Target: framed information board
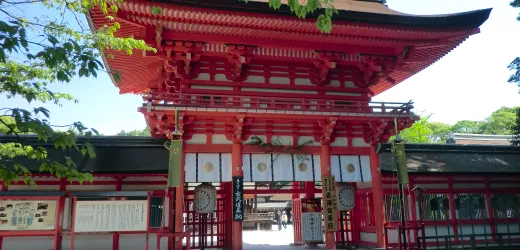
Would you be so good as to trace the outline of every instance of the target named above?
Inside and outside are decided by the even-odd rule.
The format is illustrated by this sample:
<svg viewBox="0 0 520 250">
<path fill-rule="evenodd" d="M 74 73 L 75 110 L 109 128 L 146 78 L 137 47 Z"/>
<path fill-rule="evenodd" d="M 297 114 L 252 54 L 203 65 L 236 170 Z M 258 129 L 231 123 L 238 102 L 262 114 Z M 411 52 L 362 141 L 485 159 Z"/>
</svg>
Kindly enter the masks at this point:
<svg viewBox="0 0 520 250">
<path fill-rule="evenodd" d="M 75 207 L 74 230 L 76 232 L 100 232 L 123 231 L 147 231 L 148 204 L 148 200 L 112 200 L 110 201 L 76 201 Z"/>
</svg>

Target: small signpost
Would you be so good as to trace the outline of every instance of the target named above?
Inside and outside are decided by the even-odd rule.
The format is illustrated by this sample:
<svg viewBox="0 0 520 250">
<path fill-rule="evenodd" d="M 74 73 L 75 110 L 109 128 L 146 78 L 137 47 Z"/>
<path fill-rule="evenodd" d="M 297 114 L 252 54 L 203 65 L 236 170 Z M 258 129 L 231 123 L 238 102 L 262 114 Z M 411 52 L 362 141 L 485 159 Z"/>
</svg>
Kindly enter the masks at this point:
<svg viewBox="0 0 520 250">
<path fill-rule="evenodd" d="M 243 177 L 238 177 L 236 176 L 232 178 L 233 188 L 233 221 L 243 221 L 244 217 L 243 196 Z"/>
<path fill-rule="evenodd" d="M 324 209 L 323 213 L 325 225 L 325 232 L 334 232 L 338 231 L 338 216 L 337 203 L 335 181 L 335 176 L 322 176 L 322 187 L 324 191 L 323 204 Z"/>
<path fill-rule="evenodd" d="M 323 242 L 322 214 L 321 213 L 321 199 L 301 199 L 301 206 L 302 212 L 301 217 L 302 237 L 302 241 L 308 243 L 314 242 L 319 243 Z"/>
</svg>

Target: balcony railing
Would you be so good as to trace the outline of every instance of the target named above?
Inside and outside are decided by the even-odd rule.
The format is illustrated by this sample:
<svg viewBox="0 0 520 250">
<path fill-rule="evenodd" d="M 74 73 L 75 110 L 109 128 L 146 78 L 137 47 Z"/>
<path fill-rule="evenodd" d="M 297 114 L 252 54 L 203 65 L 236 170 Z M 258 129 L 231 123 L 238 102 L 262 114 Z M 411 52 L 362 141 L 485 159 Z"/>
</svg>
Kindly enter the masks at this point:
<svg viewBox="0 0 520 250">
<path fill-rule="evenodd" d="M 410 114 L 414 104 L 411 101 L 407 103 L 379 102 L 356 101 L 348 100 L 338 100 L 316 99 L 267 97 L 253 96 L 239 96 L 219 95 L 197 94 L 176 94 L 152 93 L 144 96 L 144 101 L 153 103 L 157 106 L 163 105 L 168 106 L 192 108 L 231 109 L 259 110 L 286 111 L 294 111 L 295 113 L 312 112 L 329 112 L 379 114 L 393 114 L 395 115 Z"/>
</svg>

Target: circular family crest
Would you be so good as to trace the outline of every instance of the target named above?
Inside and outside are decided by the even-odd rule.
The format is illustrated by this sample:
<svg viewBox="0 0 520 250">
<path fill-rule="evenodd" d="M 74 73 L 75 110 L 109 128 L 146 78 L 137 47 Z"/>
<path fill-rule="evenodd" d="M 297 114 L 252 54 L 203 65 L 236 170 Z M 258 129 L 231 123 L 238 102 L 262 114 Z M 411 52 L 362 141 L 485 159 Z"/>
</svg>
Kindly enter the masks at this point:
<svg viewBox="0 0 520 250">
<path fill-rule="evenodd" d="M 258 164 L 257 167 L 258 171 L 261 172 L 265 172 L 267 168 L 266 164 L 262 162 Z"/>
<path fill-rule="evenodd" d="M 354 207 L 355 201 L 354 202 L 355 197 L 355 193 L 353 187 L 351 186 L 347 186 L 343 187 L 339 192 L 338 199 L 340 203 L 344 208 L 346 211 L 350 211 Z"/>
<path fill-rule="evenodd" d="M 307 164 L 302 162 L 302 164 L 301 162 L 298 166 L 299 171 L 303 172 L 307 171 L 308 167 L 307 168 Z"/>
<path fill-rule="evenodd" d="M 348 164 L 346 167 L 346 168 L 349 173 L 353 173 L 355 170 L 355 166 L 352 164 Z"/>
<path fill-rule="evenodd" d="M 207 172 L 212 172 L 214 169 L 214 167 L 212 163 L 208 162 L 207 161 L 204 165 L 204 171 Z"/>
</svg>

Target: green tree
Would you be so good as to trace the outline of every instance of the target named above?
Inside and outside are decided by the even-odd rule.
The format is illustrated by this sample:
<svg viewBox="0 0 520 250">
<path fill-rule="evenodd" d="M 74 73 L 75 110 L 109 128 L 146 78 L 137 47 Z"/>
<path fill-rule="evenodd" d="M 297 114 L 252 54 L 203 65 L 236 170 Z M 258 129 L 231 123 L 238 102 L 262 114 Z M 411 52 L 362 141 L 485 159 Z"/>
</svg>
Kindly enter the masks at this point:
<svg viewBox="0 0 520 250">
<path fill-rule="evenodd" d="M 483 127 L 485 124 L 484 122 L 476 121 L 465 120 L 461 120 L 456 123 L 452 126 L 452 132 L 456 133 L 475 134 L 481 134 L 482 132 Z"/>
<path fill-rule="evenodd" d="M 116 0 L 89 0 L 75 1 L 53 0 L 12 0 L 0 2 L 0 93 L 10 98 L 17 97 L 24 99 L 31 103 L 35 102 L 62 105 L 64 101 L 78 101 L 69 94 L 52 91 L 51 86 L 62 83 L 68 83 L 75 77 L 95 77 L 104 69 L 100 58 L 103 51 L 110 50 L 124 51 L 129 55 L 135 50 L 156 51 L 141 40 L 115 37 L 114 33 L 121 27 L 112 16 L 117 10 Z M 88 143 L 77 145 L 77 134 L 82 134 L 88 137 L 98 133 L 95 129 L 86 127 L 80 122 L 58 126 L 50 123 L 50 112 L 41 106 L 29 110 L 7 105 L 0 107 L 0 122 L 4 133 L 18 136 L 18 140 L 8 143 L 0 143 L 0 178 L 6 186 L 19 177 L 28 184 L 34 184 L 31 173 L 37 171 L 54 174 L 59 178 L 76 179 L 80 181 L 93 179 L 90 174 L 78 171 L 70 157 L 58 159 L 50 156 L 44 147 L 33 147 L 25 142 L 22 133 L 32 133 L 41 141 L 52 142 L 58 149 L 76 149 L 86 157 L 95 157 L 94 147 Z M 93 8 L 99 8 L 105 15 L 110 24 L 93 31 L 85 27 L 89 27 L 84 17 Z M 26 157 L 39 162 L 39 170 L 28 169 L 20 162 L 20 157 Z M 30 8 L 38 8 L 40 16 L 27 16 L 24 10 Z M 109 72 L 117 81 L 120 77 L 117 72 Z M 70 129 L 60 133 L 59 128 Z M 74 20 L 75 23 L 68 23 L 67 20 Z"/>
<path fill-rule="evenodd" d="M 400 131 L 400 137 L 408 143 L 445 143 L 448 138 L 449 133 L 452 132 L 452 127 L 448 124 L 437 122 L 430 122 L 431 114 L 426 116 L 422 116 L 420 120 L 415 122 L 412 126 L 404 130 Z M 396 137 L 391 137 L 390 141 L 394 139 Z"/>
<path fill-rule="evenodd" d="M 516 83 L 520 88 L 520 57 L 516 57 L 509 65 L 508 68 L 513 72 L 508 81 L 508 82 L 512 83 Z M 509 4 L 514 8 L 520 8 L 520 0 L 514 0 Z M 520 21 L 520 14 L 517 18 L 518 21 Z"/>
<path fill-rule="evenodd" d="M 141 130 L 134 130 L 126 132 L 127 131 L 123 130 L 115 135 L 118 136 L 144 136 L 148 137 L 152 135 L 151 134 L 148 128 L 145 128 Z"/>
<path fill-rule="evenodd" d="M 517 108 L 516 111 L 516 116 L 515 123 L 512 129 L 514 135 L 511 141 L 512 145 L 515 146 L 520 146 L 520 108 Z"/>
<path fill-rule="evenodd" d="M 502 107 L 494 112 L 490 116 L 486 118 L 484 123 L 482 126 L 482 133 L 485 134 L 507 135 L 511 135 L 513 133 L 512 129 L 515 124 L 516 118 L 516 113 L 517 107 Z"/>
</svg>

